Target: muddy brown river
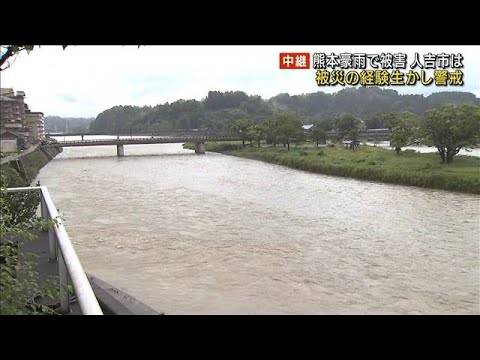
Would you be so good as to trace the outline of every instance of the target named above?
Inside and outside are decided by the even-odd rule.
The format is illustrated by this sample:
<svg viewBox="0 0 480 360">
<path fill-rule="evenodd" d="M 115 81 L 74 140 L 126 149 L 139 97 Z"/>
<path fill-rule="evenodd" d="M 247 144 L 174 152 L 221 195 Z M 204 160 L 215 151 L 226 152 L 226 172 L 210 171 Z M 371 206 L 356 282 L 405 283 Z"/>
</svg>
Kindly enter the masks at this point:
<svg viewBox="0 0 480 360">
<path fill-rule="evenodd" d="M 127 292 L 157 310 L 170 314 L 480 314 L 480 196 L 370 182 L 308 173 L 270 164 L 212 153 L 197 155 L 178 144 L 127 145 L 124 158 L 117 158 L 115 146 L 68 148 L 43 168 L 37 179 L 48 187 L 55 203 L 66 220 L 66 227 L 85 270 Z"/>
</svg>

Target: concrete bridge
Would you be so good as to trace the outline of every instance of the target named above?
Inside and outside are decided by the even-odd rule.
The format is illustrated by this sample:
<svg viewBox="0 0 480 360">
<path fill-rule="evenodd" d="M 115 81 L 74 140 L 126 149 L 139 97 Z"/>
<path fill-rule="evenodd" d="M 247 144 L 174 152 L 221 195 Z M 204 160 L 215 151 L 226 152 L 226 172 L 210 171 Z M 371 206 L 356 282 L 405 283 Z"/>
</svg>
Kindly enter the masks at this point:
<svg viewBox="0 0 480 360">
<path fill-rule="evenodd" d="M 161 137 L 174 136 L 172 137 L 191 136 L 214 136 L 218 135 L 225 136 L 231 136 L 231 134 L 227 133 L 203 131 L 178 131 L 174 132 L 154 132 L 156 133 L 148 132 L 122 133 L 109 134 L 101 133 L 89 133 L 85 132 L 69 133 L 46 133 L 46 136 L 55 136 L 59 137 L 66 136 L 80 136 L 83 141 L 85 136 L 105 136 L 136 137 L 148 136 Z M 387 128 L 380 128 L 378 129 L 359 129 L 359 136 L 373 139 L 381 137 L 388 141 L 389 129 Z M 336 131 L 328 131 L 326 135 L 333 136 L 337 135 Z"/>
<path fill-rule="evenodd" d="M 205 154 L 205 142 L 210 141 L 242 141 L 241 137 L 228 133 L 196 131 L 184 132 L 180 132 L 161 133 L 154 134 L 138 133 L 134 135 L 124 134 L 114 134 L 74 133 L 50 133 L 46 135 L 59 137 L 64 136 L 80 136 L 81 140 L 58 141 L 57 143 L 46 145 L 48 147 L 103 146 L 117 146 L 117 156 L 121 157 L 125 155 L 124 145 L 145 144 L 178 143 L 190 142 L 195 143 L 195 153 L 200 154 Z M 363 129 L 359 131 L 359 138 L 368 141 L 376 141 L 389 140 L 389 129 Z M 85 140 L 85 136 L 94 136 L 116 136 L 116 139 L 95 139 Z M 337 131 L 328 131 L 327 138 L 332 139 L 338 136 Z"/>
<path fill-rule="evenodd" d="M 93 132 L 70 132 L 66 133 L 56 132 L 45 133 L 46 137 L 55 137 L 76 136 L 80 136 L 83 141 L 86 136 L 102 136 L 131 137 L 152 137 L 150 136 L 159 137 L 164 137 L 171 136 L 176 137 L 194 135 L 212 136 L 219 135 L 223 135 L 225 136 L 232 134 L 228 133 L 216 131 L 201 130 L 197 131 L 187 130 L 178 130 L 174 131 L 169 131 L 151 132 L 140 131 L 124 133 L 124 132 L 105 133 Z"/>
<path fill-rule="evenodd" d="M 141 137 L 120 138 L 121 135 L 117 135 L 116 139 L 77 140 L 61 141 L 45 146 L 47 147 L 60 147 L 97 146 L 108 146 L 117 145 L 117 156 L 121 157 L 124 156 L 124 145 L 147 144 L 180 143 L 190 142 L 195 143 L 195 153 L 200 154 L 205 154 L 205 142 L 210 141 L 237 141 L 242 138 L 228 134 L 220 133 L 197 134 L 199 133 L 187 134 L 181 134 L 145 137 L 139 138 Z"/>
</svg>

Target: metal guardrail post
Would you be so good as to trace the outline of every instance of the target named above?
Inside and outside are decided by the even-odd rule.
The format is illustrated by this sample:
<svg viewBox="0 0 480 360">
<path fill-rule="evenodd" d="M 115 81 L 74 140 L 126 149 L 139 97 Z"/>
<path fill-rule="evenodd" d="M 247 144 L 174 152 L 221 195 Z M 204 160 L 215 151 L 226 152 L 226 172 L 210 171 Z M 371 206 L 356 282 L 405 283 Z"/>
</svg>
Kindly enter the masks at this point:
<svg viewBox="0 0 480 360">
<path fill-rule="evenodd" d="M 62 251 L 59 251 L 59 267 L 60 289 L 60 302 L 61 310 L 62 314 L 69 314 L 70 312 L 69 294 L 68 287 L 68 277 L 66 265 L 63 256 Z"/>
<path fill-rule="evenodd" d="M 47 220 L 48 220 L 48 211 L 46 206 L 45 201 L 41 193 L 40 192 L 41 208 L 41 215 L 42 219 Z"/>
<path fill-rule="evenodd" d="M 49 252 L 49 259 L 51 263 L 56 262 L 57 260 L 57 241 L 54 230 L 55 229 L 49 228 L 48 231 Z M 51 220 L 50 216 L 47 216 L 47 220 Z"/>
</svg>

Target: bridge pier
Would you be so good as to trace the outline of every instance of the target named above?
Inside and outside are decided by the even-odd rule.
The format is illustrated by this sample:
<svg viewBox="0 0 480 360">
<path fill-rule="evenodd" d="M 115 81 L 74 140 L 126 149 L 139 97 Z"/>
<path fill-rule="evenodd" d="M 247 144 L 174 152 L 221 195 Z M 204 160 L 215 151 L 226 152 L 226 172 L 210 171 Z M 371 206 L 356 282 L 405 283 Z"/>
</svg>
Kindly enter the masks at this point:
<svg viewBox="0 0 480 360">
<path fill-rule="evenodd" d="M 198 154 L 205 154 L 205 142 L 196 142 L 195 145 L 195 153 Z"/>
<path fill-rule="evenodd" d="M 124 155 L 124 145 L 117 145 L 117 156 L 119 157 L 123 157 Z"/>
</svg>

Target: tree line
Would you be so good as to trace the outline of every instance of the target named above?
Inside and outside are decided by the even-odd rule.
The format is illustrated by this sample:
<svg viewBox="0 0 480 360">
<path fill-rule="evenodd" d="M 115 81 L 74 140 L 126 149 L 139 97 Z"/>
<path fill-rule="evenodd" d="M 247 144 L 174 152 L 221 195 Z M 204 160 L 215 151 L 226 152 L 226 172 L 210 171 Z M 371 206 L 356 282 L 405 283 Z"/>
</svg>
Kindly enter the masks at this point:
<svg viewBox="0 0 480 360">
<path fill-rule="evenodd" d="M 447 164 L 452 161 L 454 156 L 458 154 L 461 149 L 477 147 L 480 145 L 480 106 L 466 104 L 461 105 L 452 105 L 444 106 L 426 111 L 421 117 L 409 111 L 387 115 L 387 118 L 389 123 L 391 143 L 398 155 L 402 147 L 412 143 L 422 144 L 436 148 L 440 156 L 442 162 Z"/>
<path fill-rule="evenodd" d="M 181 100 L 152 107 L 117 106 L 101 113 L 90 125 L 90 132 L 106 134 L 148 132 L 156 133 L 192 129 L 220 131 L 232 131 L 241 137 L 243 144 L 248 140 L 256 142 L 258 147 L 263 139 L 274 146 L 281 143 L 289 149 L 291 143 L 300 144 L 308 138 L 301 125 L 305 124 L 315 124 L 314 128 L 308 134 L 309 139 L 317 145 L 326 140 L 327 132 L 334 130 L 338 141 L 348 140 L 354 143 L 358 142 L 359 129 L 390 128 L 391 143 L 399 154 L 402 148 L 412 143 L 420 143 L 436 147 L 443 163 L 449 163 L 462 148 L 477 145 L 479 133 L 479 117 L 480 100 L 474 94 L 463 92 L 447 92 L 435 93 L 425 97 L 421 95 L 400 95 L 396 90 L 371 87 L 347 88 L 333 94 L 328 94 L 321 92 L 299 95 L 280 94 L 267 100 L 238 91 L 210 91 L 206 97 L 200 101 L 194 100 Z"/>
<path fill-rule="evenodd" d="M 267 100 L 255 95 L 249 95 L 241 91 L 210 91 L 206 97 L 200 101 L 194 100 L 183 100 L 152 106 L 117 106 L 101 112 L 90 125 L 90 131 L 97 133 L 128 133 L 149 132 L 156 133 L 180 130 L 205 129 L 216 131 L 227 131 L 236 119 L 248 119 L 254 123 L 259 123 L 276 114 L 283 112 L 292 112 L 304 124 L 317 124 L 327 131 L 333 129 L 337 117 L 344 113 L 350 113 L 362 120 L 362 126 L 366 128 L 387 128 L 386 114 L 407 111 L 420 115 L 426 111 L 443 105 L 468 103 L 480 106 L 480 100 L 473 94 L 466 92 L 447 92 L 435 93 L 425 97 L 421 95 L 401 95 L 395 90 L 370 87 L 347 88 L 333 94 L 327 94 L 320 91 L 315 93 L 298 95 L 280 94 Z"/>
<path fill-rule="evenodd" d="M 463 148 L 475 147 L 480 144 L 480 106 L 468 104 L 448 105 L 429 110 L 422 115 L 407 111 L 396 113 L 385 114 L 385 122 L 390 131 L 390 143 L 398 155 L 403 147 L 413 143 L 434 146 L 437 150 L 443 163 L 450 163 L 455 155 Z M 265 140 L 267 144 L 273 144 L 274 148 L 279 143 L 283 144 L 289 151 L 291 143 L 299 144 L 307 140 L 313 141 L 317 147 L 321 143 L 325 143 L 327 138 L 327 129 L 320 123 L 316 125 L 307 133 L 302 126 L 302 122 L 296 114 L 291 112 L 281 112 L 259 123 L 255 123 L 248 119 L 237 119 L 230 127 L 231 131 L 240 137 L 244 146 L 246 141 L 255 142 L 260 148 L 261 140 Z M 331 126 L 335 131 L 334 141 L 349 141 L 354 144 L 358 142 L 360 129 L 362 125 L 362 120 L 350 113 L 344 113 L 333 118 Z M 355 146 L 349 147 L 354 150 Z"/>
</svg>

